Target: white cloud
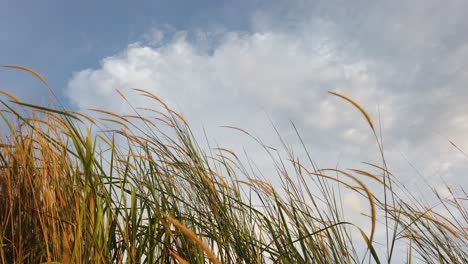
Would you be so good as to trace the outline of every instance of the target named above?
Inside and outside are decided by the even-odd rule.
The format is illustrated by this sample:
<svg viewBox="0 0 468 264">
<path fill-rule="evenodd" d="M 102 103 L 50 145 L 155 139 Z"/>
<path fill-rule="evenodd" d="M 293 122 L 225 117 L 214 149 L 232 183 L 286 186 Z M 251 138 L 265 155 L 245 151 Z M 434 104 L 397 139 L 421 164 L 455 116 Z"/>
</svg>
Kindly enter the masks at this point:
<svg viewBox="0 0 468 264">
<path fill-rule="evenodd" d="M 440 5 L 438 1 L 400 1 L 369 5 L 369 1 L 357 1 L 339 8 L 334 1 L 311 7 L 308 1 L 297 0 L 288 13 L 267 9 L 256 12 L 251 32 L 223 31 L 206 31 L 186 32 L 167 27 L 151 29 L 143 38 L 144 42 L 131 44 L 119 53 L 103 59 L 99 68 L 82 70 L 74 75 L 67 87 L 67 95 L 80 109 L 103 108 L 118 112 L 132 111 L 113 91 L 118 88 L 126 93 L 135 106 L 145 106 L 153 102 L 134 95 L 130 88 L 141 88 L 153 92 L 185 115 L 197 132 L 202 125 L 206 127 L 211 141 L 241 152 L 244 148 L 269 177 L 275 177 L 269 158 L 247 138 L 233 131 L 218 127 L 222 125 L 234 125 L 245 129 L 260 137 L 267 144 L 276 147 L 280 145 L 268 120 L 268 116 L 300 155 L 302 150 L 288 120 L 296 124 L 315 162 L 324 167 L 334 167 L 337 162 L 341 168 L 360 167 L 359 161 L 379 162 L 379 157 L 372 133 L 360 113 L 347 102 L 327 94 L 327 90 L 335 90 L 350 96 L 367 109 L 378 127 L 381 118 L 387 160 L 392 171 L 416 197 L 430 194 L 430 187 L 423 185 L 426 180 L 444 197 L 450 197 L 447 189 L 441 185 L 443 181 L 468 188 L 467 157 L 450 145 L 449 140 L 468 153 L 467 123 L 468 117 L 468 62 L 468 31 L 461 25 L 468 23 L 464 3 Z M 363 197 L 343 190 L 343 204 L 350 220 L 360 223 L 365 230 L 369 229 L 367 217 L 359 214 L 368 212 L 368 205 Z M 382 239 L 384 229 L 379 225 L 377 237 Z"/>
<path fill-rule="evenodd" d="M 344 113 L 341 117 L 337 116 L 336 103 L 330 98 L 326 98 L 326 90 L 340 90 L 350 94 L 359 95 L 363 101 L 373 99 L 376 89 L 375 81 L 367 71 L 366 61 L 345 62 L 336 57 L 332 46 L 323 45 L 323 36 L 312 39 L 297 39 L 293 36 L 273 32 L 251 33 L 228 32 L 221 37 L 219 46 L 211 53 L 200 52 L 204 49 L 188 42 L 185 34 L 180 33 L 171 41 L 157 48 L 134 43 L 120 54 L 104 59 L 101 68 L 96 70 L 88 69 L 77 73 L 69 83 L 68 93 L 77 106 L 85 109 L 99 105 L 117 110 L 123 106 L 111 96 L 115 88 L 126 90 L 136 87 L 147 89 L 173 104 L 177 105 L 197 122 L 203 117 L 203 122 L 211 122 L 212 117 L 205 114 L 218 114 L 219 119 L 213 122 L 227 121 L 241 114 L 248 114 L 246 110 L 265 111 L 270 114 L 286 114 L 310 128 L 332 129 L 347 123 L 340 119 L 358 115 L 351 113 Z M 214 109 L 218 109 L 217 113 L 212 113 Z"/>
<path fill-rule="evenodd" d="M 355 1 L 341 8 L 333 1 L 313 6 L 306 1 L 297 0 L 287 12 L 275 10 L 273 5 L 255 13 L 251 32 L 215 31 L 178 32 L 170 27 L 152 29 L 143 37 L 145 42 L 132 44 L 118 54 L 103 59 L 98 69 L 86 69 L 76 73 L 68 84 L 67 94 L 79 109 L 103 108 L 118 112 L 126 112 L 131 110 L 113 91 L 118 88 L 126 93 L 135 106 L 146 106 L 150 101 L 132 95 L 131 88 L 141 88 L 151 91 L 184 114 L 197 131 L 202 125 L 206 127 L 211 140 L 238 151 L 244 149 L 268 172 L 272 172 L 268 157 L 247 138 L 219 126 L 232 125 L 247 129 L 260 137 L 267 145 L 280 146 L 268 120 L 268 116 L 300 154 L 301 148 L 288 120 L 296 124 L 313 158 L 320 166 L 333 167 L 337 163 L 344 168 L 360 166 L 359 161 L 379 162 L 379 157 L 372 133 L 360 113 L 347 102 L 327 94 L 327 90 L 335 90 L 350 96 L 367 109 L 379 130 L 379 117 L 382 123 L 384 144 L 390 168 L 409 189 L 424 195 L 428 188 L 422 184 L 426 180 L 446 196 L 440 182 L 468 187 L 468 178 L 462 177 L 468 168 L 467 158 L 450 144 L 450 139 L 467 153 L 468 90 L 465 86 L 468 82 L 468 30 L 460 26 L 468 22 L 461 2 L 441 5 L 436 1 L 402 1 L 371 4 L 366 1 Z M 365 212 L 369 209 L 356 194 L 344 193 L 344 204 L 351 212 Z M 362 216 L 351 213 L 351 217 L 365 221 Z"/>
<path fill-rule="evenodd" d="M 145 43 L 131 44 L 119 54 L 103 59 L 100 68 L 83 70 L 75 74 L 68 84 L 67 92 L 72 101 L 81 109 L 101 107 L 120 112 L 130 110 L 115 94 L 114 87 L 129 93 L 130 88 L 142 88 L 151 91 L 179 110 L 197 127 L 203 124 L 213 138 L 224 145 L 238 147 L 248 144 L 224 129 L 216 128 L 221 125 L 235 125 L 253 132 L 270 144 L 275 137 L 267 119 L 269 115 L 287 138 L 296 143 L 288 120 L 294 121 L 311 150 L 312 157 L 324 166 L 333 166 L 339 159 L 344 165 L 361 161 L 378 161 L 377 148 L 366 122 L 357 110 L 344 101 L 326 94 L 327 89 L 339 91 L 351 97 L 368 109 L 377 125 L 380 116 L 383 126 L 384 141 L 390 163 L 402 176 L 404 181 L 420 185 L 414 169 L 406 165 L 401 153 L 426 177 L 436 182 L 440 176 L 466 186 L 468 180 L 459 178 L 467 159 L 449 144 L 448 139 L 455 141 L 460 148 L 468 150 L 468 142 L 466 138 L 468 114 L 468 90 L 465 86 L 468 81 L 468 46 L 461 33 L 465 30 L 459 27 L 466 19 L 460 3 L 440 6 L 437 1 L 413 3 L 402 1 L 404 8 L 393 2 L 369 5 L 367 1 L 358 1 L 351 6 L 337 7 L 336 3 L 311 6 L 303 1 L 295 1 L 295 6 L 285 12 L 269 9 L 256 12 L 251 32 L 208 31 L 164 33 L 165 29 L 153 29 L 144 37 Z M 131 97 L 131 101 L 139 107 L 149 102 L 139 97 Z"/>
</svg>

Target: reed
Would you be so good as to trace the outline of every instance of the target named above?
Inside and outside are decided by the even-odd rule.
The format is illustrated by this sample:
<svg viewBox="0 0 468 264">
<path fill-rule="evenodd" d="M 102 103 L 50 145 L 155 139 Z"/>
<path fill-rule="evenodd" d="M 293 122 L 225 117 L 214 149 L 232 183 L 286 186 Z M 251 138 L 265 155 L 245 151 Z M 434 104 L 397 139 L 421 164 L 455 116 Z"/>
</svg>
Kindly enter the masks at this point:
<svg viewBox="0 0 468 264">
<path fill-rule="evenodd" d="M 294 151 L 281 141 L 287 156 L 278 158 L 278 152 L 254 138 L 271 158 L 276 174 L 264 177 L 256 173 L 252 160 L 243 161 L 240 154 L 221 146 L 200 147 L 186 120 L 155 95 L 140 89 L 134 89 L 157 104 L 154 108 L 134 109 L 135 113 L 122 115 L 103 109 L 93 109 L 102 117 L 98 120 L 84 114 L 61 108 L 50 108 L 24 103 L 10 93 L 0 91 L 7 98 L 1 99 L 0 178 L 0 263 L 361 263 L 365 262 L 382 263 L 396 261 L 395 245 L 404 245 L 408 250 L 403 259 L 409 263 L 419 260 L 428 263 L 468 263 L 468 211 L 465 206 L 468 196 L 464 190 L 455 191 L 450 188 L 451 198 L 443 198 L 434 193 L 439 202 L 430 207 L 413 198 L 386 166 L 381 148 L 382 164 L 365 163 L 365 168 L 336 169 L 319 169 L 311 162 L 300 162 Z M 368 223 L 352 223 L 344 212 L 339 192 L 345 189 L 369 201 Z M 339 93 L 330 92 L 350 103 L 363 114 L 372 131 L 376 135 L 371 117 L 357 102 Z M 47 81 L 39 73 L 24 67 L 10 65 L 6 67 L 29 72 L 47 86 Z M 384 240 L 376 234 L 382 221 L 388 237 Z M 243 128 L 227 127 L 251 137 Z M 281 187 L 270 183 L 272 178 L 277 179 Z M 131 104 L 119 90 L 119 95 Z"/>
</svg>

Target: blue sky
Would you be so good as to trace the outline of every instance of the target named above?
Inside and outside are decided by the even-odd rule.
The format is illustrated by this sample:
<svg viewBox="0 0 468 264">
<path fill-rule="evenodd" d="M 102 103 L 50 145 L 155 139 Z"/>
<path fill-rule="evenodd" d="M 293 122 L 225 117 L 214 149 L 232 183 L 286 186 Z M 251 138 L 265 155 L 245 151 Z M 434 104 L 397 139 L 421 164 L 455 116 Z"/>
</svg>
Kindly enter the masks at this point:
<svg viewBox="0 0 468 264">
<path fill-rule="evenodd" d="M 370 1 L 323 0 L 191 1 L 0 1 L 0 56 L 2 64 L 16 64 L 31 67 L 45 76 L 64 104 L 82 110 L 99 107 L 122 113 L 130 110 L 116 97 L 114 89 L 118 88 L 128 95 L 136 105 L 146 105 L 147 101 L 132 95 L 131 88 L 143 88 L 155 93 L 185 115 L 195 129 L 207 128 L 211 139 L 225 146 L 240 150 L 251 147 L 251 142 L 221 128 L 222 125 L 234 125 L 247 129 L 273 146 L 280 146 L 269 121 L 269 117 L 294 148 L 300 149 L 289 121 L 296 124 L 314 160 L 321 166 L 359 167 L 361 161 L 379 162 L 375 142 L 366 124 L 357 111 L 341 101 L 326 94 L 329 89 L 346 94 L 366 107 L 376 122 L 380 119 L 388 162 L 408 188 L 423 191 L 428 189 L 420 184 L 425 180 L 443 194 L 442 182 L 447 182 L 455 186 L 468 187 L 467 158 L 450 144 L 449 139 L 468 153 L 468 26 L 468 1 L 458 0 Z M 45 90 L 32 77 L 20 72 L 4 69 L 0 73 L 2 88 L 13 92 L 26 102 L 47 103 Z M 268 164 L 264 154 L 255 149 L 251 151 L 259 163 Z"/>
<path fill-rule="evenodd" d="M 56 0 L 36 1 L 8 1 L 2 0 L 0 4 L 0 30 L 3 34 L 0 38 L 1 43 L 0 55 L 3 64 L 12 64 L 27 65 L 42 73 L 49 81 L 60 95 L 73 72 L 89 67 L 97 67 L 101 58 L 111 55 L 123 49 L 130 43 L 141 40 L 148 31 L 157 26 L 167 26 L 176 29 L 193 30 L 197 28 L 225 27 L 237 30 L 245 30 L 247 26 L 246 22 L 247 12 L 238 12 L 241 4 L 242 9 L 253 5 L 238 0 L 236 5 L 215 1 L 204 0 L 198 1 L 141 1 L 135 4 L 129 1 L 60 1 Z M 19 74 L 9 72 L 5 75 L 2 71 L 1 75 L 9 85 L 28 93 L 36 91 L 34 87 L 36 83 Z"/>
<path fill-rule="evenodd" d="M 191 119 L 194 125 L 212 127 L 214 136 L 224 134 L 217 130 L 220 125 L 233 124 L 255 131 L 274 143 L 268 117 L 287 135 L 292 134 L 289 120 L 296 123 L 308 143 L 321 155 L 316 158 L 329 165 L 342 159 L 363 160 L 373 157 L 375 149 L 366 150 L 355 146 L 372 144 L 372 138 L 359 116 L 326 94 L 328 89 L 343 92 L 366 106 L 375 119 L 381 117 L 384 137 L 398 167 L 407 161 L 422 170 L 425 177 L 439 182 L 441 178 L 458 182 L 455 176 L 466 163 L 464 158 L 447 143 L 450 139 L 464 149 L 468 149 L 466 137 L 468 118 L 468 90 L 465 86 L 468 81 L 468 27 L 464 26 L 467 22 L 468 2 L 431 0 L 403 1 L 309 1 L 303 0 L 281 1 L 138 1 L 2 1 L 0 11 L 0 56 L 3 64 L 16 64 L 33 68 L 45 76 L 64 105 L 84 110 L 98 106 L 117 111 L 125 111 L 120 103 L 115 103 L 115 87 L 127 92 L 136 87 L 147 89 L 159 95 L 172 104 Z M 0 72 L 3 89 L 13 92 L 26 101 L 47 104 L 47 92 L 30 76 L 21 72 L 5 69 Z"/>
</svg>

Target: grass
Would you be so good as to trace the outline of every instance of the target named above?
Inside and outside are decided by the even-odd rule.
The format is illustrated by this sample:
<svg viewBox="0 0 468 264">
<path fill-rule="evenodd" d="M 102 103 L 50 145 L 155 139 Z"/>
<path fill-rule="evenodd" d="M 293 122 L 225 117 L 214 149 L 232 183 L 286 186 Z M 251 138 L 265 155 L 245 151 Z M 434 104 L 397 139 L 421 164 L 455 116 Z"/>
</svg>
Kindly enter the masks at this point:
<svg viewBox="0 0 468 264">
<path fill-rule="evenodd" d="M 360 105 L 345 95 L 331 91 L 331 95 L 343 100 L 363 114 L 380 148 L 381 164 L 364 163 L 364 167 L 345 170 L 334 168 L 317 168 L 310 158 L 304 162 L 282 141 L 287 156 L 278 158 L 278 152 L 254 138 L 270 157 L 276 174 L 263 177 L 256 170 L 255 163 L 250 160 L 243 161 L 237 153 L 221 147 L 201 147 L 191 131 L 187 120 L 154 95 L 144 90 L 135 90 L 142 95 L 155 100 L 155 109 L 135 109 L 135 114 L 124 116 L 100 108 L 94 111 L 105 117 L 98 119 L 64 109 L 55 109 L 23 103 L 12 94 L 1 91 L 7 100 L 0 100 L 3 132 L 0 141 L 0 263 L 11 263 L 385 263 L 403 259 L 408 263 L 419 261 L 430 263 L 468 263 L 468 211 L 465 205 L 468 196 L 464 190 L 451 190 L 449 198 L 439 196 L 434 192 L 439 203 L 429 206 L 415 198 L 387 168 L 383 149 L 371 118 Z M 354 223 L 347 220 L 340 196 L 343 190 L 354 193 L 368 201 L 368 223 Z M 45 79 L 32 69 L 16 66 L 6 66 L 30 72 L 46 85 Z M 396 248 L 402 246 L 407 249 L 404 259 Z M 280 188 L 270 183 L 272 177 L 280 180 Z M 379 226 L 384 230 L 385 238 L 376 235 Z M 250 135 L 246 130 L 230 127 L 237 131 Z M 117 93 L 126 100 L 125 94 Z"/>
</svg>

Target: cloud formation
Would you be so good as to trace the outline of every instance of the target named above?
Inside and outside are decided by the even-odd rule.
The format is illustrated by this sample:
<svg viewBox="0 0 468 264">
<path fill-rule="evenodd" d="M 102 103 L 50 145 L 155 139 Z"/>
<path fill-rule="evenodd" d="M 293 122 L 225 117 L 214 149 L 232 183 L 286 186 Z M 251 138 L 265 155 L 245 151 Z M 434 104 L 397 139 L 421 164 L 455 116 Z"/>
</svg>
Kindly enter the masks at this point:
<svg viewBox="0 0 468 264">
<path fill-rule="evenodd" d="M 365 1 L 338 4 L 338 0 L 312 4 L 308 1 L 295 1 L 293 5 L 286 7 L 275 5 L 258 10 L 252 18 L 252 30 L 244 32 L 224 30 L 168 33 L 163 29 L 150 29 L 143 42 L 130 44 L 127 49 L 115 55 L 103 59 L 100 68 L 82 70 L 74 75 L 67 87 L 68 97 L 81 109 L 101 107 L 118 112 L 131 110 L 117 98 L 114 89 L 118 88 L 129 94 L 131 88 L 141 88 L 153 92 L 180 111 L 196 126 L 204 125 L 213 138 L 229 146 L 239 146 L 238 138 L 217 127 L 221 125 L 235 125 L 252 131 L 267 142 L 275 142 L 274 132 L 268 121 L 269 116 L 286 138 L 296 142 L 289 120 L 297 125 L 314 159 L 325 166 L 332 166 L 337 162 L 379 161 L 373 136 L 359 112 L 345 102 L 327 94 L 328 90 L 339 91 L 353 98 L 367 108 L 377 124 L 381 120 L 385 148 L 391 163 L 409 184 L 416 184 L 423 178 L 437 182 L 442 179 L 466 186 L 468 181 L 459 177 L 466 164 L 466 157 L 449 144 L 450 139 L 462 149 L 468 150 L 468 141 L 465 136 L 468 128 L 468 90 L 465 86 L 468 81 L 468 47 L 465 11 L 468 7 L 465 2 L 403 1 L 380 3 Z M 137 97 L 130 97 L 134 105 L 143 105 L 149 102 Z"/>
</svg>

